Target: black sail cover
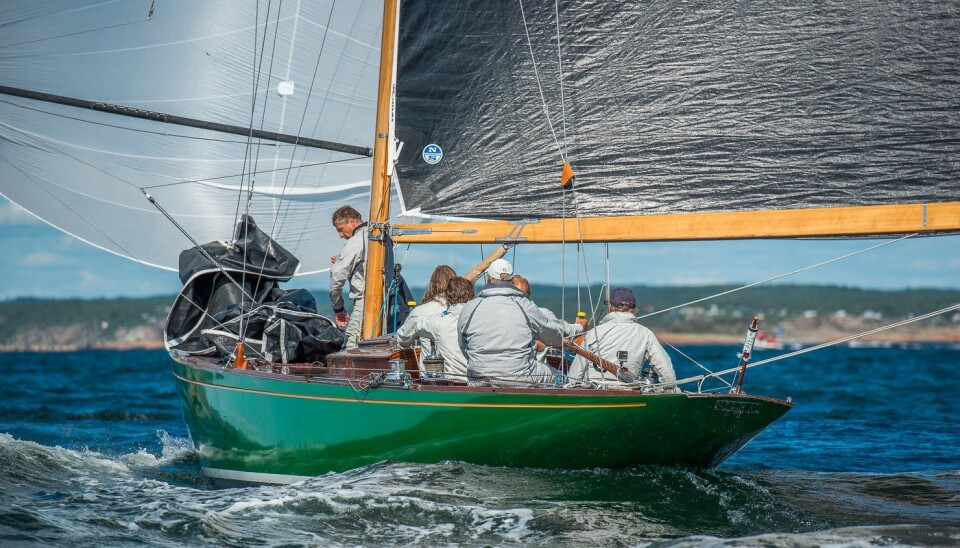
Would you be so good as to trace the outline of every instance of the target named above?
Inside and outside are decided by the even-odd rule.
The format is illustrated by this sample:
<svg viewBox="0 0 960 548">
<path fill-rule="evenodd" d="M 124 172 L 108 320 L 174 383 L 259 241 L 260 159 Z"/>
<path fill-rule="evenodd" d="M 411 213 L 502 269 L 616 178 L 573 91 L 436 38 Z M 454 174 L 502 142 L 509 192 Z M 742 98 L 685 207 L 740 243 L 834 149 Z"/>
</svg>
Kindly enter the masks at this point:
<svg viewBox="0 0 960 548">
<path fill-rule="evenodd" d="M 180 256 L 180 277 L 184 285 L 170 312 L 165 325 L 165 340 L 168 349 L 195 355 L 228 357 L 232 354 L 242 333 L 246 357 L 286 363 L 321 362 L 327 354 L 341 348 L 344 334 L 330 319 L 318 314 L 315 298 L 305 289 L 283 290 L 278 283 L 287 281 L 295 274 L 299 265 L 298 259 L 263 232 L 249 216 L 243 216 L 236 226 L 234 239 L 231 243 L 213 242 L 183 251 Z"/>
<path fill-rule="evenodd" d="M 581 215 L 601 216 L 801 208 L 953 201 L 960 198 L 960 4 L 951 2 L 898 1 L 752 2 L 596 0 L 535 0 L 468 0 L 437 2 L 415 0 L 402 3 L 397 86 L 397 138 L 403 142 L 398 170 L 405 206 L 433 214 L 506 219 L 573 215 L 574 197 L 559 186 L 563 149 L 577 175 L 576 197 Z M 443 157 L 438 157 L 427 145 L 438 145 Z"/>
</svg>

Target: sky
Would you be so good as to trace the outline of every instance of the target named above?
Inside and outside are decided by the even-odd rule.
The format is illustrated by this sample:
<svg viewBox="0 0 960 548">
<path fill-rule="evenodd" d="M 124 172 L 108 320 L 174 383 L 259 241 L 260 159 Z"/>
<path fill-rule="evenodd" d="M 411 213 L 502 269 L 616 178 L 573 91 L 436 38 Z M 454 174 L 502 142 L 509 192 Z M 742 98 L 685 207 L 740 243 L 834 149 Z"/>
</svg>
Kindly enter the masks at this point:
<svg viewBox="0 0 960 548">
<path fill-rule="evenodd" d="M 692 242 L 609 243 L 611 285 L 665 285 L 748 284 L 787 273 L 888 242 L 885 246 L 775 281 L 774 283 L 838 285 L 871 289 L 937 288 L 960 289 L 960 236 L 910 238 L 902 241 L 882 239 L 812 240 L 756 240 Z M 7 262 L 0 280 L 0 301 L 26 297 L 49 298 L 93 298 L 138 297 L 175 294 L 182 288 L 176 273 L 145 266 L 85 244 L 39 220 L 7 200 L 0 198 L 0 252 Z M 528 277 L 533 283 L 561 285 L 576 289 L 580 262 L 579 282 L 603 283 L 605 279 L 604 244 L 586 244 L 586 268 L 574 245 L 567 245 L 565 270 L 561 245 L 519 245 L 506 257 L 515 263 L 515 271 Z M 398 247 L 397 258 L 403 261 L 405 276 L 411 286 L 423 287 L 436 265 L 448 264 L 458 272 L 467 271 L 482 257 L 479 245 L 419 245 Z M 326 273 L 294 279 L 286 286 L 322 290 L 329 283 Z M 491 252 L 494 246 L 485 245 L 482 252 Z"/>
</svg>

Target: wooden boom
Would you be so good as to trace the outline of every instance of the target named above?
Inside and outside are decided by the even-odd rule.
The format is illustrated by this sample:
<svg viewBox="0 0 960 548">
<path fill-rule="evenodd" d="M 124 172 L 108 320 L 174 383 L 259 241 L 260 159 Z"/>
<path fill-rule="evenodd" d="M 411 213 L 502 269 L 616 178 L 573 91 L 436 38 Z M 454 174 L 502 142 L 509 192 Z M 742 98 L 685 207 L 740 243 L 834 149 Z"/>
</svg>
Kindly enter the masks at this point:
<svg viewBox="0 0 960 548">
<path fill-rule="evenodd" d="M 727 212 L 694 213 L 611 217 L 591 217 L 560 219 L 552 218 L 524 224 L 523 237 L 514 240 L 525 243 L 553 243 L 581 241 L 590 242 L 702 240 L 853 236 L 872 236 L 890 234 L 953 232 L 960 231 L 960 202 L 937 203 Z M 404 225 L 393 225 L 393 240 L 398 243 L 489 243 L 502 241 L 517 224 L 510 221 L 474 221 Z"/>
</svg>

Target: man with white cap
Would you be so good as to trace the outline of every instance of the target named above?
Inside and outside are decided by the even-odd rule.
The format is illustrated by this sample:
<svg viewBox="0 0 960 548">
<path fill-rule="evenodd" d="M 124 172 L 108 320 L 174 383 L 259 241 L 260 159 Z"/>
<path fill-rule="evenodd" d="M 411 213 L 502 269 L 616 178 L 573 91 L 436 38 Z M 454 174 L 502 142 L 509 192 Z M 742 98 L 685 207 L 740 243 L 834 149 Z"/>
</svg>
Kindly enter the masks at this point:
<svg viewBox="0 0 960 548">
<path fill-rule="evenodd" d="M 670 358 L 652 332 L 647 328 L 637 323 L 635 315 L 637 310 L 636 297 L 629 288 L 617 288 L 612 292 L 608 306 L 609 312 L 597 326 L 584 334 L 584 344 L 586 348 L 607 360 L 623 367 L 635 376 L 639 375 L 643 364 L 648 362 L 659 377 L 661 382 L 671 382 L 677 380 Z M 572 365 L 568 374 L 570 380 L 585 382 L 593 382 L 604 385 L 616 385 L 620 383 L 614 374 L 602 370 L 581 356 L 577 356 Z"/>
<path fill-rule="evenodd" d="M 521 291 L 511 283 L 513 269 L 508 260 L 496 259 L 486 270 L 487 285 L 462 309 L 458 323 L 459 343 L 467 359 L 468 381 L 472 384 L 491 384 L 505 386 L 517 386 L 555 383 L 558 372 L 554 369 L 536 359 L 536 341 L 540 340 L 549 345 L 561 346 L 562 334 L 557 324 L 548 317 Z"/>
</svg>

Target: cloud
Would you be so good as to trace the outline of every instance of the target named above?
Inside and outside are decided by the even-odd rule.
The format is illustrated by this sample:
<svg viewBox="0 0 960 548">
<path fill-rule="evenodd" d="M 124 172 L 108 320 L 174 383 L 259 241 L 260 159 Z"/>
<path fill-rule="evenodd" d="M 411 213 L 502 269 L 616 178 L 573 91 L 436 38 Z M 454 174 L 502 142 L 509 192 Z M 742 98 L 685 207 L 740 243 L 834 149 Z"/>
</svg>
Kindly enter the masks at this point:
<svg viewBox="0 0 960 548">
<path fill-rule="evenodd" d="M 6 200 L 0 199 L 0 226 L 25 225 L 30 225 L 43 224 L 41 221 L 16 204 Z"/>
<path fill-rule="evenodd" d="M 18 262 L 19 266 L 26 267 L 42 267 L 58 265 L 62 263 L 62 257 L 56 254 L 44 252 L 34 252 L 24 257 Z"/>
<path fill-rule="evenodd" d="M 80 270 L 75 273 L 77 287 L 87 290 L 92 290 L 106 292 L 112 282 L 113 281 L 97 273 L 87 270 Z"/>
</svg>

